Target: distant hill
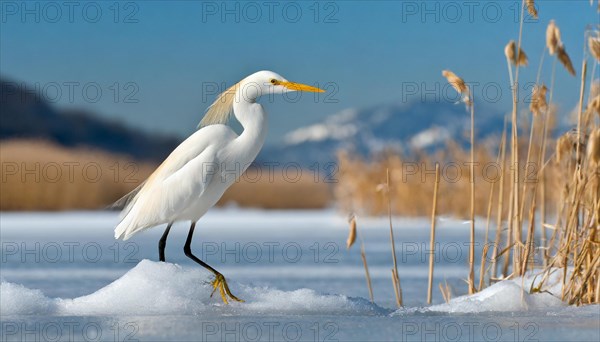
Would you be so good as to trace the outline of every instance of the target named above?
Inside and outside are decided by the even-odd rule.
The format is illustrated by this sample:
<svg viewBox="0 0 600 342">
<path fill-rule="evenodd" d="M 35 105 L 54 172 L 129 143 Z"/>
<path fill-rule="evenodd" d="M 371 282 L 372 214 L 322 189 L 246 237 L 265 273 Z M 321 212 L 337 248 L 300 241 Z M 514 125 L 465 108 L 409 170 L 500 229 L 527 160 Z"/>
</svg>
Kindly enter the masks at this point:
<svg viewBox="0 0 600 342">
<path fill-rule="evenodd" d="M 53 107 L 43 98 L 32 90 L 4 78 L 0 78 L 0 139 L 25 138 L 47 140 L 66 147 L 91 147 L 106 151 L 127 155 L 139 160 L 161 161 L 179 144 L 179 138 L 146 133 L 126 126 L 120 123 L 101 118 L 91 113 L 79 110 L 59 110 Z"/>
<path fill-rule="evenodd" d="M 286 134 L 282 144 L 266 148 L 259 156 L 260 161 L 296 162 L 304 166 L 310 166 L 316 162 L 324 163 L 336 160 L 336 152 L 341 149 L 349 150 L 363 156 L 367 156 L 389 149 L 407 152 L 418 150 L 430 151 L 443 146 L 449 138 L 467 146 L 470 123 L 470 115 L 462 104 L 455 104 L 444 102 L 413 102 L 411 103 L 395 103 L 360 109 L 347 109 L 327 117 L 321 122 L 296 129 Z M 503 113 L 481 106 L 476 109 L 475 131 L 478 138 L 486 137 L 494 134 L 500 136 L 503 125 Z"/>
</svg>

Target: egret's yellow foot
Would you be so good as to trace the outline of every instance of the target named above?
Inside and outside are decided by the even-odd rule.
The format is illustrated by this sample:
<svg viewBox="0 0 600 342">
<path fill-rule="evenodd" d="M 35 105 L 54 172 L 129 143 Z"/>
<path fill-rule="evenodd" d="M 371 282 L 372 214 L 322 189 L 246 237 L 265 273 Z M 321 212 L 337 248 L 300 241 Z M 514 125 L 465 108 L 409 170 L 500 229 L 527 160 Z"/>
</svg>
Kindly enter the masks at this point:
<svg viewBox="0 0 600 342">
<path fill-rule="evenodd" d="M 229 288 L 225 278 L 222 274 L 218 273 L 215 278 L 212 282 L 213 290 L 211 296 L 211 298 L 218 289 L 224 304 L 228 304 L 228 297 L 236 301 L 240 302 L 244 302 L 244 300 L 238 298 L 232 294 Z"/>
</svg>

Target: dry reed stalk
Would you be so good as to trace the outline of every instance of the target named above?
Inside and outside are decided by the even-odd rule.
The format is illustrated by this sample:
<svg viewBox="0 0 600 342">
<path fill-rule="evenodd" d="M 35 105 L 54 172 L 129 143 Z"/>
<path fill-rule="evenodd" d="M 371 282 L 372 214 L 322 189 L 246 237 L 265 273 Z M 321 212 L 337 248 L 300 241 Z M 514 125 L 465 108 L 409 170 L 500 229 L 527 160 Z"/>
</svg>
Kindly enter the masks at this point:
<svg viewBox="0 0 600 342">
<path fill-rule="evenodd" d="M 474 271 L 475 247 L 475 180 L 474 157 L 474 105 L 472 100 L 470 105 L 471 117 L 470 142 L 471 149 L 470 158 L 470 218 L 471 222 L 470 227 L 470 238 L 469 261 L 470 270 L 469 271 L 469 293 L 472 294 L 476 292 L 474 285 L 475 278 Z"/>
<path fill-rule="evenodd" d="M 361 238 L 361 257 L 365 271 L 366 280 L 369 293 L 370 300 L 373 304 L 374 302 L 374 298 L 371 279 L 366 258 L 366 253 L 364 247 L 364 245 Z"/>
<path fill-rule="evenodd" d="M 547 266 L 548 259 L 548 255 L 546 250 L 547 244 L 546 218 L 546 186 L 545 167 L 541 168 L 539 177 L 540 181 L 540 195 L 541 201 L 540 210 L 541 232 L 541 246 L 543 262 L 543 266 Z M 544 121 L 543 130 L 542 144 L 545 144 L 546 130 L 546 118 L 543 118 Z M 543 153 L 539 158 L 542 164 L 545 157 Z M 541 146 L 542 153 L 544 152 L 545 148 Z"/>
<path fill-rule="evenodd" d="M 561 265 L 563 267 L 562 286 L 563 284 L 561 298 L 565 300 L 567 293 L 567 272 L 569 260 L 570 258 L 575 263 L 577 259 L 577 247 L 575 243 L 577 240 L 576 235 L 576 228 L 579 227 L 579 215 L 581 204 L 582 192 L 585 187 L 585 180 L 580 180 L 580 172 L 577 166 L 573 172 L 573 176 L 571 181 L 572 187 L 572 195 L 567 203 L 567 219 L 565 223 L 566 228 L 559 244 L 559 250 L 557 254 L 562 256 Z M 572 258 L 569 257 L 573 254 Z"/>
<path fill-rule="evenodd" d="M 510 243 L 512 244 L 507 245 L 503 250 L 498 253 L 497 257 L 505 256 L 510 254 L 510 252 L 513 247 L 514 243 Z M 501 278 L 493 278 L 491 279 L 498 280 L 502 280 L 508 278 L 508 276 L 505 276 Z"/>
<path fill-rule="evenodd" d="M 536 119 L 543 110 L 544 112 L 548 108 L 546 100 L 546 92 L 547 88 L 543 85 L 537 85 L 533 87 L 532 101 L 530 105 L 530 109 L 533 115 L 528 145 L 526 161 L 526 170 L 529 170 L 530 162 L 532 157 L 533 141 L 535 130 Z M 522 218 L 524 210 L 527 192 L 528 182 L 526 179 L 523 183 L 520 212 L 519 214 Z M 536 181 L 532 190 L 532 195 L 533 195 L 531 207 L 535 207 L 537 185 Z M 526 267 L 528 258 L 529 251 L 526 251 L 523 266 Z M 525 248 L 530 249 L 529 243 L 533 243 L 529 240 Z M 521 276 L 527 271 L 523 268 L 521 272 Z M 535 228 L 530 221 L 530 230 Z M 538 159 L 537 165 L 542 165 Z M 530 220 L 534 220 L 533 219 L 530 214 Z"/>
<path fill-rule="evenodd" d="M 546 166 L 545 161 L 545 148 L 547 133 L 547 123 L 549 111 L 548 110 L 549 106 L 545 105 L 544 115 L 542 118 L 543 122 L 542 131 L 542 139 L 537 163 L 541 166 L 539 170 L 539 176 L 538 181 L 534 185 L 532 202 L 532 206 L 535 206 L 536 200 L 536 195 L 538 187 L 538 183 L 540 183 L 541 213 L 540 212 L 541 220 L 540 228 L 541 230 L 541 250 L 544 268 L 547 264 L 548 258 L 546 247 L 547 234 L 545 225 L 546 209 L 546 181 L 545 172 Z"/>
<path fill-rule="evenodd" d="M 516 242 L 513 241 L 514 235 L 513 230 L 515 229 L 514 224 L 514 217 L 513 213 L 514 209 L 514 200 L 515 196 L 514 193 L 515 187 L 513 182 L 510 188 L 509 202 L 508 215 L 508 228 L 506 242 L 506 249 L 511 248 L 513 255 L 516 253 L 515 246 Z M 510 259 L 510 253 L 506 253 L 504 256 L 504 260 L 502 274 L 503 278 L 508 277 L 508 271 Z M 511 181 L 514 175 L 514 170 L 511 174 Z"/>
<path fill-rule="evenodd" d="M 395 249 L 395 245 L 393 229 L 392 220 L 391 195 L 390 186 L 389 167 L 386 170 L 386 185 L 385 192 L 387 196 L 388 214 L 390 233 L 390 239 L 392 255 L 393 264 L 392 275 L 392 280 L 395 294 L 396 298 L 396 303 L 398 307 L 402 307 L 403 303 L 401 285 L 397 269 L 397 261 Z"/>
<path fill-rule="evenodd" d="M 526 177 L 530 176 L 528 172 L 530 165 L 531 157 L 533 145 L 533 141 L 535 130 L 536 117 L 535 113 L 532 117 L 527 152 L 525 167 L 526 173 Z M 522 192 L 521 203 L 519 214 L 522 218 L 525 205 L 528 185 L 529 183 L 527 178 L 523 182 Z M 534 100 L 532 97 L 532 106 Z"/>
<path fill-rule="evenodd" d="M 541 194 L 541 223 L 542 235 L 541 240 L 544 266 L 548 266 L 549 257 L 546 233 L 546 176 L 545 167 L 542 167 L 540 171 L 541 186 L 540 190 Z M 553 100 L 553 92 L 555 80 L 556 68 L 556 63 L 557 59 L 554 59 L 551 74 L 550 91 L 548 103 L 544 112 L 543 121 L 543 132 L 540 155 L 538 161 L 540 165 L 545 165 L 547 139 L 548 133 L 548 117 L 550 114 L 550 106 Z M 556 25 L 554 20 L 551 20 L 547 26 L 546 35 L 546 47 L 548 50 L 550 55 L 554 55 L 557 51 L 558 47 L 562 45 L 561 37 L 559 28 Z M 559 200 L 559 208 L 563 206 L 563 201 Z M 555 228 L 552 238 L 554 238 L 557 231 Z M 558 227 L 558 221 L 555 227 Z"/>
<path fill-rule="evenodd" d="M 596 278 L 596 292 L 594 300 L 592 303 L 595 303 L 600 302 L 600 275 L 597 275 Z"/>
<path fill-rule="evenodd" d="M 516 220 L 512 217 L 509 221 L 511 222 L 511 229 L 516 243 L 515 246 L 518 246 L 521 242 L 521 217 L 519 214 L 519 186 L 520 174 L 518 144 L 518 123 L 517 119 L 518 103 L 517 91 L 519 76 L 519 64 L 515 64 L 515 78 L 512 87 L 513 106 L 512 111 L 512 135 L 511 153 L 512 159 L 512 175 L 511 194 L 512 198 L 511 203 L 513 216 L 517 215 Z M 517 47 L 517 51 L 521 50 L 523 27 L 523 21 L 525 6 L 525 0 L 523 0 L 521 6 L 521 13 L 519 23 L 519 33 Z M 513 260 L 518 251 L 518 247 L 515 247 L 513 254 Z M 513 268 L 519 267 L 513 261 Z M 510 60 L 507 59 L 507 63 L 510 64 Z"/>
<path fill-rule="evenodd" d="M 557 205 L 558 211 L 557 209 L 556 221 L 554 225 L 553 224 L 554 229 L 549 242 L 546 247 L 546 250 L 549 255 L 554 255 L 553 261 L 548 263 L 547 268 L 554 264 L 558 251 L 552 254 L 552 250 L 555 245 L 557 236 L 560 234 L 562 240 L 562 231 L 561 231 L 563 215 L 567 208 L 567 204 L 566 203 L 568 195 L 568 186 L 565 184 L 562 189 L 560 198 L 558 200 Z"/>
<path fill-rule="evenodd" d="M 470 230 L 469 266 L 469 276 L 468 278 L 469 294 L 475 293 L 474 278 L 474 263 L 475 227 L 475 196 L 474 147 L 474 105 L 472 97 L 468 97 L 471 93 L 465 83 L 464 80 L 449 70 L 443 70 L 442 74 L 458 93 L 469 98 L 465 102 L 470 110 L 471 121 L 470 134 L 470 185 L 470 219 L 471 223 Z"/>
<path fill-rule="evenodd" d="M 489 241 L 489 234 L 491 219 L 493 203 L 493 200 L 495 188 L 495 182 L 490 182 L 490 190 L 488 199 L 488 203 L 486 217 L 486 227 L 484 239 L 484 243 L 487 244 Z M 498 157 L 496 163 L 497 164 L 499 164 L 500 153 L 500 149 L 498 152 Z"/>
<path fill-rule="evenodd" d="M 497 273 L 497 261 L 499 257 L 498 252 L 498 248 L 500 244 L 500 241 L 502 229 L 502 216 L 503 212 L 504 192 L 504 178 L 506 162 L 506 118 L 504 124 L 501 140 L 500 150 L 501 168 L 500 180 L 498 200 L 497 216 L 496 227 L 496 233 L 493 254 L 494 257 L 492 267 L 492 277 L 496 279 Z"/>
<path fill-rule="evenodd" d="M 437 202 L 437 198 L 440 178 L 440 174 L 439 163 L 436 163 L 436 175 L 434 187 L 434 191 L 432 209 L 431 219 L 430 242 L 429 270 L 428 294 L 427 299 L 427 304 L 431 304 L 432 296 L 432 286 L 434 270 L 435 248 L 435 234 L 436 222 Z"/>
<path fill-rule="evenodd" d="M 569 305 L 578 304 L 576 305 L 581 305 L 581 295 L 584 290 L 585 289 L 589 279 L 595 270 L 597 273 L 597 268 L 600 267 L 600 253 L 596 253 L 594 261 L 591 263 L 590 267 L 587 267 L 584 275 L 580 283 L 580 288 L 571 295 L 571 299 L 569 301 Z"/>
<path fill-rule="evenodd" d="M 365 271 L 365 275 L 370 298 L 371 302 L 374 302 L 374 299 L 370 274 L 368 268 L 365 249 L 364 244 L 362 237 L 360 237 L 360 249 L 361 257 Z M 349 217 L 349 235 L 347 241 L 347 249 L 350 249 L 354 243 L 356 239 L 357 233 L 357 228 L 356 215 L 352 213 Z"/>
<path fill-rule="evenodd" d="M 591 244 L 589 240 L 584 242 L 585 246 L 583 246 L 579 259 L 574 260 L 574 266 L 568 283 L 563 288 L 563 297 L 568 299 L 570 305 L 580 302 L 581 294 L 586 286 L 588 280 L 594 271 L 597 271 L 595 266 L 600 260 L 600 253 L 598 253 L 593 257 L 593 261 L 588 262 L 588 267 L 583 268 L 583 264 L 587 259 Z M 579 282 L 577 275 L 583 274 Z M 576 290 L 577 283 L 579 283 L 579 286 Z"/>
<path fill-rule="evenodd" d="M 392 281 L 394 288 L 396 299 L 396 303 L 399 308 L 403 306 L 402 295 L 402 293 L 400 281 L 398 273 L 396 269 L 392 269 Z"/>
<path fill-rule="evenodd" d="M 581 148 L 581 141 L 585 134 L 582 130 L 582 121 L 583 105 L 585 89 L 585 83 L 587 67 L 587 61 L 584 59 L 582 63 L 581 81 L 580 90 L 579 105 L 578 114 L 577 131 L 580 137 L 577 139 L 576 152 L 576 159 L 579 171 L 581 169 L 581 162 L 580 158 Z"/>
<path fill-rule="evenodd" d="M 550 112 L 550 106 L 552 102 L 555 72 L 556 66 L 556 58 L 553 63 L 549 99 L 542 118 L 543 122 L 542 129 L 542 138 L 538 161 L 539 165 L 542 165 L 539 176 L 541 181 L 540 191 L 541 203 L 540 209 L 541 229 L 541 243 L 544 266 L 547 266 L 548 261 L 547 244 L 546 246 L 547 238 L 547 234 L 545 225 L 546 221 L 546 204 L 547 200 L 546 195 L 546 169 L 545 164 L 547 139 L 548 133 L 548 123 Z"/>
<path fill-rule="evenodd" d="M 481 291 L 483 289 L 484 283 L 485 268 L 489 249 L 489 245 L 485 244 L 483 248 L 481 261 L 480 272 L 480 277 L 479 282 L 478 291 Z"/>
<path fill-rule="evenodd" d="M 596 167 L 600 166 L 600 128 L 595 128 L 590 135 L 588 142 L 587 155 L 587 159 L 591 162 L 591 166 L 596 166 Z"/>
<path fill-rule="evenodd" d="M 524 276 L 527 271 L 527 269 L 532 250 L 534 249 L 535 220 L 535 195 L 532 200 L 532 203 L 530 207 L 529 218 L 529 227 L 527 236 L 526 241 L 525 250 L 525 254 L 523 259 L 523 263 L 521 269 L 521 276 Z"/>
<path fill-rule="evenodd" d="M 446 280 L 444 286 L 442 286 L 442 283 L 439 283 L 439 288 L 445 302 L 448 303 L 451 299 L 451 289 L 447 282 Z"/>
<path fill-rule="evenodd" d="M 484 239 L 484 243 L 486 246 L 489 242 L 489 234 L 492 212 L 494 192 L 495 190 L 495 182 L 490 183 L 490 189 L 488 201 L 485 236 Z M 495 255 L 497 249 L 497 245 L 499 238 L 500 231 L 498 227 L 497 228 L 495 243 L 493 253 Z M 496 161 L 496 165 L 500 165 L 500 163 L 502 156 L 502 147 L 500 147 L 497 154 Z M 504 145 L 503 141 L 505 138 L 506 120 L 504 121 L 503 134 L 501 140 L 501 145 Z M 503 186 L 502 181 L 502 175 L 500 177 L 500 188 L 502 189 Z M 502 174 L 504 173 L 504 163 L 500 168 Z M 501 218 L 501 207 L 499 210 L 499 215 Z M 491 266 L 495 267 L 495 259 Z M 481 284 L 481 278 L 480 281 Z"/>
</svg>

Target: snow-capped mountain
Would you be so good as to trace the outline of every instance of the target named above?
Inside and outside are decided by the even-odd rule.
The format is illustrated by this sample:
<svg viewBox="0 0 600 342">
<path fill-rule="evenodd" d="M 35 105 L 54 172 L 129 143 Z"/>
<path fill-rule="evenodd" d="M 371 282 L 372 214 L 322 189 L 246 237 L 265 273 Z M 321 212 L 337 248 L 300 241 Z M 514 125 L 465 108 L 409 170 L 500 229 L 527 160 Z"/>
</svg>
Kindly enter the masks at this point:
<svg viewBox="0 0 600 342">
<path fill-rule="evenodd" d="M 362 109 L 347 109 L 329 116 L 320 122 L 293 130 L 286 134 L 282 145 L 267 147 L 259 157 L 259 161 L 296 162 L 308 167 L 316 162 L 324 163 L 336 160 L 336 152 L 341 149 L 347 149 L 366 156 L 387 149 L 406 151 L 421 149 L 431 150 L 441 146 L 450 138 L 466 144 L 470 125 L 470 114 L 463 105 L 443 102 L 414 102 L 383 105 Z M 500 135 L 503 127 L 503 113 L 481 106 L 475 109 L 476 137 L 481 138 L 493 134 Z"/>
</svg>

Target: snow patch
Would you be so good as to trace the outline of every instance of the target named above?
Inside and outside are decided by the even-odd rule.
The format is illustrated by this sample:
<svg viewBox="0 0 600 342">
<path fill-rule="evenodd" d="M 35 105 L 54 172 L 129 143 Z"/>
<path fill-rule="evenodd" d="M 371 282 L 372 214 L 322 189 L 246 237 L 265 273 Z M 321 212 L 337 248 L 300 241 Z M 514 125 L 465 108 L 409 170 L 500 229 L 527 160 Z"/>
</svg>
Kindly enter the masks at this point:
<svg viewBox="0 0 600 342">
<path fill-rule="evenodd" d="M 433 126 L 430 128 L 422 131 L 413 136 L 410 140 L 410 144 L 413 148 L 420 149 L 424 149 L 428 147 L 448 140 L 451 136 L 450 132 L 447 129 L 435 126 Z"/>
<path fill-rule="evenodd" d="M 184 268 L 175 264 L 142 260 L 139 264 L 120 278 L 103 288 L 89 295 L 71 299 L 56 298 L 52 299 L 45 296 L 38 290 L 33 290 L 20 285 L 2 281 L 0 285 L 0 314 L 5 315 L 75 315 L 79 316 L 96 315 L 160 315 L 171 314 L 198 315 L 214 312 L 234 314 L 295 315 L 327 314 L 336 315 L 366 315 L 387 314 L 387 311 L 361 298 L 353 298 L 342 295 L 321 294 L 309 289 L 286 291 L 262 287 L 245 286 L 229 281 L 233 293 L 247 302 L 243 303 L 232 302 L 228 305 L 223 304 L 218 293 L 211 298 L 212 289 L 206 272 L 198 268 Z"/>
<path fill-rule="evenodd" d="M 531 272 L 524 277 L 520 277 L 510 280 L 504 280 L 494 284 L 475 294 L 462 296 L 452 299 L 447 303 L 420 308 L 405 309 L 401 309 L 395 312 L 394 315 L 404 315 L 416 312 L 473 313 L 488 312 L 548 311 L 548 309 L 559 308 L 564 309 L 567 305 L 561 301 L 560 297 L 561 289 L 561 272 L 554 269 L 546 281 L 541 292 L 530 293 L 530 290 L 538 286 L 543 276 L 538 272 L 535 273 Z"/>
<path fill-rule="evenodd" d="M 455 298 L 448 303 L 432 306 L 427 309 L 430 311 L 456 313 L 472 313 L 493 311 L 498 312 L 506 312 L 523 311 L 553 308 L 564 306 L 563 302 L 558 298 L 548 293 L 543 293 L 529 294 L 518 284 L 513 281 L 502 281 L 491 286 L 471 296 L 463 296 Z"/>
<path fill-rule="evenodd" d="M 343 140 L 353 136 L 360 130 L 353 121 L 357 115 L 357 111 L 354 109 L 348 109 L 328 118 L 325 122 L 304 127 L 291 131 L 284 136 L 284 141 L 286 145 L 294 145 L 306 142 L 318 142 L 330 139 L 335 140 Z"/>
</svg>

